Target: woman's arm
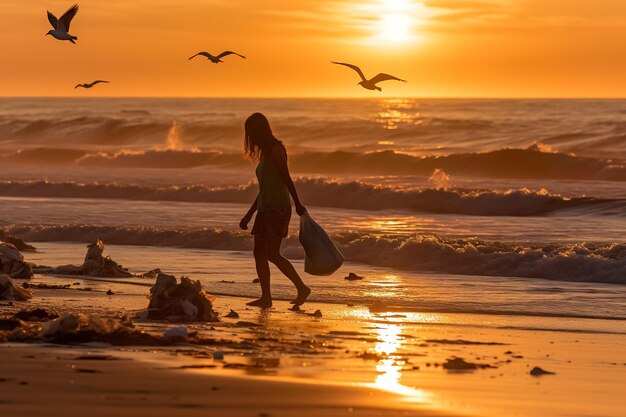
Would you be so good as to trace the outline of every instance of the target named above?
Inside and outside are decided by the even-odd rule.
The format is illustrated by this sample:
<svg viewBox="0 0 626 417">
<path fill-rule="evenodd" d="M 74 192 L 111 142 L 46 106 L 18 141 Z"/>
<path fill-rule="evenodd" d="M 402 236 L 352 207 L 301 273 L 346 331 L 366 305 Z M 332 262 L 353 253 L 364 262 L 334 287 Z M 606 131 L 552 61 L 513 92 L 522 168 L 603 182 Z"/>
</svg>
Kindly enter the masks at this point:
<svg viewBox="0 0 626 417">
<path fill-rule="evenodd" d="M 298 215 L 302 215 L 306 212 L 306 208 L 301 203 L 296 189 L 290 174 L 288 167 L 286 153 L 281 146 L 275 146 L 269 158 L 276 168 L 279 175 L 286 186 L 294 202 Z"/>
<path fill-rule="evenodd" d="M 248 224 L 250 221 L 253 215 L 256 211 L 257 210 L 258 194 L 245 216 L 241 220 L 239 225 L 241 229 L 246 230 L 248 229 Z"/>
</svg>

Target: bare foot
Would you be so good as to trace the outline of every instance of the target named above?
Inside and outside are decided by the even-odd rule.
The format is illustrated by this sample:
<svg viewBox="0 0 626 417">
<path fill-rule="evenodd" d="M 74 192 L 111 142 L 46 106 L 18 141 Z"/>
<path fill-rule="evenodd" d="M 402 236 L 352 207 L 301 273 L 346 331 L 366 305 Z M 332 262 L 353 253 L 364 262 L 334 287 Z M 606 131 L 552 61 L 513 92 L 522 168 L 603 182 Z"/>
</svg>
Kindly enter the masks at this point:
<svg viewBox="0 0 626 417">
<path fill-rule="evenodd" d="M 301 289 L 298 290 L 298 294 L 296 299 L 291 302 L 291 304 L 293 304 L 297 306 L 299 306 L 305 303 L 307 299 L 311 292 L 310 288 L 305 286 Z"/>
<path fill-rule="evenodd" d="M 264 308 L 268 308 L 272 307 L 272 301 L 271 299 L 267 299 L 262 297 L 254 301 L 246 303 L 249 306 L 254 306 Z"/>
</svg>

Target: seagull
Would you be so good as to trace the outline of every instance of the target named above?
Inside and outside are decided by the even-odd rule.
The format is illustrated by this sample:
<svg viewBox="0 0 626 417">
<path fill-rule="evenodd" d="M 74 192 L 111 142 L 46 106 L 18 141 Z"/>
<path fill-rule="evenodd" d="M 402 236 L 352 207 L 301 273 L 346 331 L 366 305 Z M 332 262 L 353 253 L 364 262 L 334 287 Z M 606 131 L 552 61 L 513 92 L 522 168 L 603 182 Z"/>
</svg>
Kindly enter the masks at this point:
<svg viewBox="0 0 626 417">
<path fill-rule="evenodd" d="M 101 80 L 97 80 L 90 83 L 77 84 L 74 88 L 79 88 L 79 87 L 87 89 L 91 88 L 95 85 L 99 83 L 109 83 L 109 81 Z"/>
<path fill-rule="evenodd" d="M 46 35 L 51 35 L 55 38 L 59 40 L 68 40 L 75 45 L 74 41 L 78 39 L 76 36 L 73 36 L 68 33 L 70 29 L 70 24 L 72 20 L 78 11 L 79 8 L 77 4 L 74 4 L 71 8 L 62 15 L 60 19 L 58 19 L 49 11 L 47 11 L 48 20 L 54 29 L 49 31 Z"/>
<path fill-rule="evenodd" d="M 375 90 L 382 91 L 382 89 L 375 84 L 389 80 L 395 80 L 405 82 L 407 80 L 403 80 L 391 75 L 383 73 L 380 73 L 374 77 L 369 80 L 366 79 L 363 73 L 360 68 L 353 64 L 330 61 L 334 64 L 342 65 L 350 68 L 357 72 L 362 80 L 362 81 L 357 84 L 360 85 L 364 88 L 370 90 Z"/>
<path fill-rule="evenodd" d="M 222 58 L 229 55 L 236 55 L 240 57 L 245 59 L 246 57 L 235 52 L 231 51 L 225 51 L 220 54 L 216 56 L 209 54 L 211 53 L 205 52 L 200 52 L 196 54 L 189 58 L 189 60 L 190 60 L 199 55 L 204 56 L 208 59 L 213 63 L 217 64 L 221 62 L 224 62 L 220 59 Z"/>
</svg>

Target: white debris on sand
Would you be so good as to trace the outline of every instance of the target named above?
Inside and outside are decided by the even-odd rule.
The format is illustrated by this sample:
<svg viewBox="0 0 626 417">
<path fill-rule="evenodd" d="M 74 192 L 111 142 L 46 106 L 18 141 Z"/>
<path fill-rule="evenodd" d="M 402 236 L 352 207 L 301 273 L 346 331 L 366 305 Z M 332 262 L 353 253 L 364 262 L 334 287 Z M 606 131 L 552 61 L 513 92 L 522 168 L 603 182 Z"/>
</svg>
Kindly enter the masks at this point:
<svg viewBox="0 0 626 417">
<path fill-rule="evenodd" d="M 32 298 L 32 293 L 28 290 L 16 285 L 11 278 L 11 277 L 5 274 L 0 274 L 0 300 L 17 301 L 26 301 Z"/>
<path fill-rule="evenodd" d="M 181 277 L 179 284 L 174 276 L 161 273 L 158 276 L 154 285 L 150 291 L 150 301 L 147 313 L 147 318 L 174 321 L 203 321 L 214 322 L 219 320 L 217 314 L 213 309 L 212 303 L 215 298 L 206 292 L 202 287 L 199 281 L 193 281 L 186 277 Z"/>
<path fill-rule="evenodd" d="M 87 246 L 88 250 L 84 262 L 81 266 L 69 265 L 65 265 L 54 268 L 53 272 L 57 274 L 70 275 L 79 275 L 97 277 L 110 277 L 121 278 L 134 276 L 127 269 L 123 267 L 108 256 L 103 257 L 104 245 L 102 240 L 98 239 L 97 241 Z"/>
<path fill-rule="evenodd" d="M 176 326 L 178 327 L 173 327 L 164 332 L 163 337 L 167 339 L 174 340 L 184 341 L 188 338 L 189 334 L 189 332 L 187 328 L 183 326 Z"/>
<path fill-rule="evenodd" d="M 105 318 L 91 314 L 71 312 L 63 314 L 58 318 L 41 323 L 21 323 L 4 337 L 10 342 L 37 343 L 45 342 L 63 344 L 73 344 L 92 343 L 96 342 L 122 346 L 138 345 L 155 346 L 172 344 L 164 338 L 151 335 L 141 330 L 134 328 L 133 324 L 127 319 Z"/>
<path fill-rule="evenodd" d="M 29 279 L 33 277 L 32 265 L 24 261 L 24 257 L 18 249 L 12 243 L 0 242 L 0 273 L 5 274 L 13 278 L 24 279 Z"/>
</svg>

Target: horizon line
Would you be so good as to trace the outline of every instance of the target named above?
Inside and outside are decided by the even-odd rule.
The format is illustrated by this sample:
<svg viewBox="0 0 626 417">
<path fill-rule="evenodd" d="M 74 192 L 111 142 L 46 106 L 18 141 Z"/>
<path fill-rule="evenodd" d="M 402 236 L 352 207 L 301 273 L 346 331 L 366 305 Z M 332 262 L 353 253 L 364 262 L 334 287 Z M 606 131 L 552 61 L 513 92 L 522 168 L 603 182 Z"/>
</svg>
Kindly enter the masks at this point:
<svg viewBox="0 0 626 417">
<path fill-rule="evenodd" d="M 138 96 L 105 96 L 101 95 L 85 96 L 54 95 L 46 96 L 31 96 L 27 95 L 21 96 L 0 96 L 0 99 L 224 99 L 247 100 L 257 99 L 264 100 L 285 100 L 289 99 L 296 100 L 314 99 L 325 100 L 340 100 L 398 99 L 429 100 L 626 100 L 626 96 L 622 97 L 584 96 L 562 97 L 564 96 L 547 96 L 543 97 L 539 96 L 425 96 L 421 97 L 415 96 L 364 97 L 362 96 Z"/>
</svg>

